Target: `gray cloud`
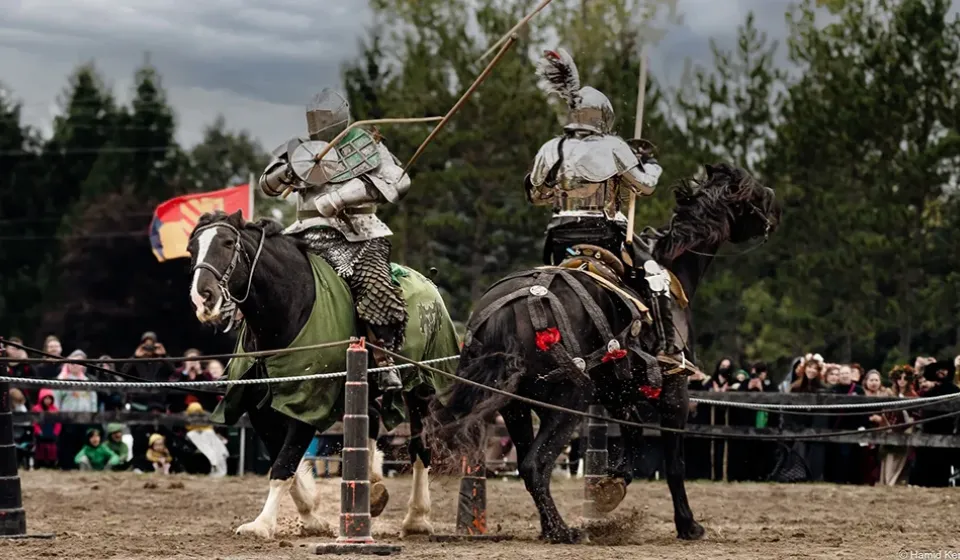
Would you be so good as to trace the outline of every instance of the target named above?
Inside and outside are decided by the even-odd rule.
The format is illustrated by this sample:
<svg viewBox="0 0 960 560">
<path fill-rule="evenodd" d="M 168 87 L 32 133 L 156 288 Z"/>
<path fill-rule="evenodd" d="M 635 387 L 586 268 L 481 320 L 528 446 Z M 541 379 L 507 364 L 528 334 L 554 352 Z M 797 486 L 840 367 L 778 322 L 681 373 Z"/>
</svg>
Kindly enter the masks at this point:
<svg viewBox="0 0 960 560">
<path fill-rule="evenodd" d="M 94 0 L 11 0 L 0 0 L 5 5 L 0 27 L 0 80 L 23 102 L 26 122 L 47 128 L 58 96 L 75 65 L 93 59 L 121 100 L 129 97 L 133 72 L 147 50 L 160 71 L 180 125 L 179 139 L 187 145 L 196 142 L 217 113 L 223 113 L 231 127 L 249 130 L 269 148 L 302 129 L 302 106 L 312 93 L 324 86 L 340 84 L 340 66 L 357 55 L 359 42 L 373 19 L 365 0 L 123 0 L 117 3 Z M 721 45 L 733 46 L 737 27 L 751 10 L 756 13 L 758 26 L 776 39 L 785 36 L 784 14 L 790 3 L 786 0 L 678 0 L 684 23 L 671 27 L 653 53 L 652 71 L 670 84 L 679 81 L 685 60 L 710 65 L 709 39 L 715 38 Z"/>
</svg>

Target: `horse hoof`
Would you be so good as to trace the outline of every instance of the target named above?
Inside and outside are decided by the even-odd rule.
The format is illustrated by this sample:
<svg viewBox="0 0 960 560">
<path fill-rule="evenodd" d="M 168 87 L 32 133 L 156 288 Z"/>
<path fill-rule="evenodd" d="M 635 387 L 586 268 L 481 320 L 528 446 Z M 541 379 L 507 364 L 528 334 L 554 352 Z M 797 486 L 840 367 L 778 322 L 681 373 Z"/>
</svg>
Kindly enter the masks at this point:
<svg viewBox="0 0 960 560">
<path fill-rule="evenodd" d="M 312 514 L 301 516 L 301 528 L 300 532 L 302 536 L 331 536 L 333 532 L 327 523 L 320 520 L 316 515 L 311 513 Z"/>
<path fill-rule="evenodd" d="M 238 535 L 252 535 L 265 540 L 272 540 L 275 532 L 275 527 L 270 527 L 265 523 L 254 521 L 242 525 L 236 529 L 235 533 Z"/>
<path fill-rule="evenodd" d="M 371 485 L 370 492 L 370 513 L 371 517 L 378 517 L 384 510 L 389 500 L 389 493 L 385 485 L 381 482 L 376 482 Z"/>
<path fill-rule="evenodd" d="M 678 529 L 678 538 L 682 540 L 697 540 L 702 539 L 705 535 L 705 530 L 702 525 L 701 525 L 695 521 L 691 521 L 688 527 L 684 529 Z"/>
<path fill-rule="evenodd" d="M 541 538 L 547 542 L 553 544 L 577 544 L 583 541 L 584 537 L 584 532 L 578 529 L 565 527 L 560 529 L 543 534 Z"/>
<path fill-rule="evenodd" d="M 595 506 L 598 513 L 606 514 L 611 512 L 617 508 L 624 499 L 626 494 L 626 484 L 623 479 L 608 478 L 598 481 L 594 488 L 594 492 Z"/>
<path fill-rule="evenodd" d="M 400 534 L 401 538 L 405 538 L 409 536 L 418 535 L 433 535 L 433 528 L 429 521 L 424 517 L 417 519 L 412 519 L 404 520 L 402 525 Z"/>
</svg>

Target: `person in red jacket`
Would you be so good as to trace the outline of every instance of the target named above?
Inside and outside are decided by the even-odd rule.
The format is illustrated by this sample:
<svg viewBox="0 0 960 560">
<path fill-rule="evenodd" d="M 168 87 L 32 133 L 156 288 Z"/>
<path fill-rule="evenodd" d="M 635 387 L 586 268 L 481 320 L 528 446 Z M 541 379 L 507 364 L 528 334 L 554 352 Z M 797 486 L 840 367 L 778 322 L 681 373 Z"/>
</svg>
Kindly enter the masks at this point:
<svg viewBox="0 0 960 560">
<path fill-rule="evenodd" d="M 57 443 L 62 427 L 59 422 L 46 422 L 42 424 L 34 423 L 34 433 L 36 444 L 34 458 L 36 468 L 57 468 L 58 447 Z M 59 410 L 56 405 L 53 391 L 45 388 L 39 391 L 38 398 L 39 402 L 32 407 L 32 412 L 58 412 Z"/>
</svg>

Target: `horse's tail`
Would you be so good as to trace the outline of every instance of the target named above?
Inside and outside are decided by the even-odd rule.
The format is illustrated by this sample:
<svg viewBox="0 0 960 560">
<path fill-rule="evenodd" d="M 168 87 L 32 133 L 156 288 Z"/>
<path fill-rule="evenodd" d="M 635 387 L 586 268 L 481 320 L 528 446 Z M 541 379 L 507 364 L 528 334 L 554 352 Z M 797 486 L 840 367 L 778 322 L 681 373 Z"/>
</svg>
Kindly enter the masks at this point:
<svg viewBox="0 0 960 560">
<path fill-rule="evenodd" d="M 497 411 L 509 402 L 510 398 L 467 383 L 455 382 L 440 398 L 433 401 L 431 413 L 425 424 L 426 441 L 440 455 L 474 453 L 483 449 L 485 425 Z M 462 351 L 456 375 L 463 379 L 515 394 L 525 370 L 522 348 L 517 338 L 515 316 L 512 306 L 507 305 L 491 315 Z"/>
</svg>

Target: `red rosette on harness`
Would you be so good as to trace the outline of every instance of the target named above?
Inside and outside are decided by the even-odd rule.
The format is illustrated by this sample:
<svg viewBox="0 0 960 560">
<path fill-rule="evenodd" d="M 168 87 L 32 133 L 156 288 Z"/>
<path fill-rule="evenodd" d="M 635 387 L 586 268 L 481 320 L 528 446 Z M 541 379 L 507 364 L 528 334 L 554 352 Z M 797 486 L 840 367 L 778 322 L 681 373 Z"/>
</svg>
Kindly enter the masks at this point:
<svg viewBox="0 0 960 560">
<path fill-rule="evenodd" d="M 619 342 L 614 339 L 609 342 L 607 346 L 607 351 L 601 359 L 601 363 L 606 363 L 624 358 L 627 354 L 626 350 L 621 348 Z"/>
<path fill-rule="evenodd" d="M 640 391 L 647 399 L 654 400 L 658 399 L 661 393 L 661 388 L 657 388 L 648 386 L 640 386 L 639 389 Z"/>
<path fill-rule="evenodd" d="M 550 327 L 536 332 L 536 340 L 535 340 L 537 348 L 542 351 L 548 351 L 550 347 L 560 342 L 561 338 L 560 331 L 555 327 Z"/>
</svg>

